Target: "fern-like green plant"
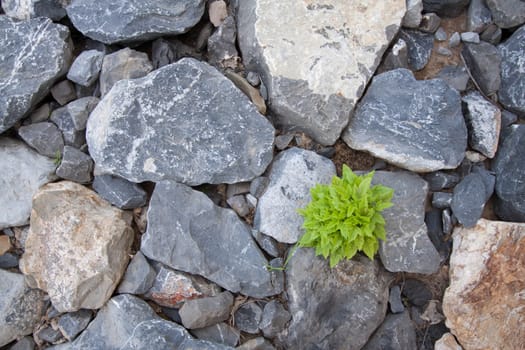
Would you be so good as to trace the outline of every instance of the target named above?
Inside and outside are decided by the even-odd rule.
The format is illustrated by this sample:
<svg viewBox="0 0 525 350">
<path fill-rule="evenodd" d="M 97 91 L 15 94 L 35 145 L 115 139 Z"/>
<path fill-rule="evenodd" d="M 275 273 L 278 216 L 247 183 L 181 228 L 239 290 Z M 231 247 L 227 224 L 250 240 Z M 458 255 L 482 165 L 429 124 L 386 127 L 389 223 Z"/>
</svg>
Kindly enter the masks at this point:
<svg viewBox="0 0 525 350">
<path fill-rule="evenodd" d="M 330 267 L 334 267 L 342 258 L 351 259 L 358 251 L 362 251 L 372 260 L 379 247 L 378 239 L 385 240 L 385 221 L 380 212 L 392 205 L 391 200 L 394 192 L 391 188 L 381 185 L 370 186 L 374 172 L 359 176 L 353 173 L 348 166 L 343 165 L 343 171 L 342 178 L 334 176 L 330 185 L 318 184 L 310 190 L 312 199 L 310 203 L 303 209 L 299 209 L 299 213 L 305 218 L 303 226 L 305 233 L 298 242 L 300 247 L 316 247 L 316 255 L 321 255 L 326 258 L 330 257 Z"/>
</svg>

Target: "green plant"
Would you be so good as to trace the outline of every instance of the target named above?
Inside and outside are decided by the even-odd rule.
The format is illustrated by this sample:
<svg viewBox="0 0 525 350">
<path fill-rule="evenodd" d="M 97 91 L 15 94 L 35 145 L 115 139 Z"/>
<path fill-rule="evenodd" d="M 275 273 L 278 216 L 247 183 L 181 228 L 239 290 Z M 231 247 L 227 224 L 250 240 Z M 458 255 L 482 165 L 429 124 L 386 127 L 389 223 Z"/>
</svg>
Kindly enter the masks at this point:
<svg viewBox="0 0 525 350">
<path fill-rule="evenodd" d="M 312 199 L 308 205 L 298 211 L 304 218 L 303 226 L 305 233 L 298 242 L 300 247 L 316 247 L 316 255 L 321 255 L 326 258 L 330 257 L 330 267 L 334 267 L 342 258 L 351 259 L 358 251 L 362 251 L 372 260 L 379 247 L 378 239 L 385 240 L 385 222 L 381 212 L 392 205 L 391 200 L 394 192 L 391 188 L 381 185 L 370 186 L 374 172 L 359 176 L 353 173 L 348 166 L 343 165 L 343 171 L 342 178 L 334 176 L 330 185 L 318 184 L 310 190 Z"/>
<path fill-rule="evenodd" d="M 53 161 L 55 165 L 55 166 L 59 166 L 61 164 L 62 158 L 61 152 L 58 149 L 55 153 L 55 157 L 54 155 Z"/>
</svg>

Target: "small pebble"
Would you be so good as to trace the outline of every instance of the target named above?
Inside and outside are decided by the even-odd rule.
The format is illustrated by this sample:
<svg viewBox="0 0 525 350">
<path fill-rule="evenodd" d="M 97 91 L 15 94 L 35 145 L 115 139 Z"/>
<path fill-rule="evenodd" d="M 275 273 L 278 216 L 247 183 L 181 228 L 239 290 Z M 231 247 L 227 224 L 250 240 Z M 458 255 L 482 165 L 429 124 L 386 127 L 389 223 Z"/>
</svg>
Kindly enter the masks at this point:
<svg viewBox="0 0 525 350">
<path fill-rule="evenodd" d="M 445 47 L 437 47 L 436 52 L 440 55 L 449 57 L 453 54 L 451 50 Z"/>
<path fill-rule="evenodd" d="M 452 48 L 456 47 L 460 44 L 461 40 L 460 34 L 458 32 L 454 32 L 449 39 L 449 47 Z"/>
<path fill-rule="evenodd" d="M 247 74 L 246 79 L 251 85 L 255 87 L 259 86 L 261 82 L 259 76 L 256 72 L 250 71 Z"/>
<path fill-rule="evenodd" d="M 441 27 L 436 31 L 435 35 L 435 39 L 438 41 L 446 41 L 448 36 L 447 35 L 446 31 Z"/>
<path fill-rule="evenodd" d="M 480 42 L 479 34 L 474 32 L 463 32 L 465 33 L 461 33 L 461 39 L 463 42 L 476 43 L 476 44 Z"/>
</svg>

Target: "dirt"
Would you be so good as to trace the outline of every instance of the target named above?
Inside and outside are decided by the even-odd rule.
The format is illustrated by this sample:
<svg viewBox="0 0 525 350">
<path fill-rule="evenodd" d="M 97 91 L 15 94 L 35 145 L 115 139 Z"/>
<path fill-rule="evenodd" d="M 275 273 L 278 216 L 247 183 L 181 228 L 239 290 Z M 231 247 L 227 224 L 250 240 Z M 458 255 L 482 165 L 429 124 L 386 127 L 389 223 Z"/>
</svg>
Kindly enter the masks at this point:
<svg viewBox="0 0 525 350">
<path fill-rule="evenodd" d="M 342 168 L 343 164 L 345 164 L 354 171 L 357 170 L 370 170 L 373 166 L 377 160 L 373 156 L 365 152 L 354 150 L 347 146 L 342 140 L 338 140 L 334 146 L 335 148 L 335 153 L 332 159 L 336 167 L 337 174 L 341 176 L 342 172 Z"/>
</svg>

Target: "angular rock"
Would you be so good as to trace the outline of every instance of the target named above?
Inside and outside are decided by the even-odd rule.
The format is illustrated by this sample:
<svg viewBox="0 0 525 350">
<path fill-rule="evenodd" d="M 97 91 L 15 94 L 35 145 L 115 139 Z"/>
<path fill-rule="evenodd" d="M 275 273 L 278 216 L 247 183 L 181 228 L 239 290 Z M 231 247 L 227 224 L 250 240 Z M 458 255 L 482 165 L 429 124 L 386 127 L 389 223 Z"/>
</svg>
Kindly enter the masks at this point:
<svg viewBox="0 0 525 350">
<path fill-rule="evenodd" d="M 277 257 L 282 255 L 286 249 L 284 248 L 285 244 L 280 243 L 271 237 L 264 234 L 256 230 L 252 230 L 252 235 L 258 244 L 260 248 L 264 250 L 267 254 L 273 257 Z"/>
<path fill-rule="evenodd" d="M 64 147 L 64 143 L 61 131 L 57 128 L 55 124 L 48 122 L 42 122 L 20 127 L 18 131 L 19 135 L 26 143 L 32 147 L 39 153 L 48 157 L 54 157 L 58 154 L 61 154 Z"/>
<path fill-rule="evenodd" d="M 425 13 L 427 14 L 423 15 L 421 23 L 418 29 L 423 32 L 428 33 L 435 33 L 439 27 L 441 23 L 441 19 L 437 14 L 433 13 Z"/>
<path fill-rule="evenodd" d="M 452 48 L 457 47 L 461 42 L 461 37 L 459 33 L 457 32 L 455 32 L 450 36 L 449 41 L 449 47 Z"/>
<path fill-rule="evenodd" d="M 123 278 L 118 287 L 117 292 L 121 294 L 123 293 L 136 294 L 144 294 L 152 287 L 155 280 L 156 274 L 155 270 L 150 266 L 147 260 L 139 250 L 132 259 L 127 268 Z"/>
<path fill-rule="evenodd" d="M 72 45 L 70 41 L 70 34 L 67 27 L 57 24 L 46 18 L 38 18 L 26 21 L 18 22 L 13 21 L 6 16 L 0 16 L 0 37 L 2 37 L 2 53 L 0 59 L 0 85 L 2 92 L 0 96 L 0 134 L 8 129 L 28 114 L 32 108 L 46 96 L 54 82 L 66 73 L 71 63 L 72 55 Z"/>
<path fill-rule="evenodd" d="M 431 191 L 437 191 L 445 189 L 451 188 L 457 184 L 462 179 L 458 174 L 453 172 L 448 172 L 438 171 L 431 173 L 425 175 L 424 178 L 427 182 Z"/>
<path fill-rule="evenodd" d="M 21 21 L 39 17 L 47 17 L 54 21 L 58 21 L 66 16 L 65 6 L 67 5 L 67 1 L 61 0 L 3 0 L 1 5 L 6 15 L 10 17 Z"/>
<path fill-rule="evenodd" d="M 52 328 L 50 325 L 43 328 L 38 329 L 34 334 L 34 338 L 39 340 L 38 341 L 38 342 L 43 343 L 43 342 L 47 343 L 56 344 L 59 342 L 64 340 L 64 338 L 59 330 Z"/>
<path fill-rule="evenodd" d="M 56 179 L 55 172 L 56 165 L 54 164 L 53 160 L 37 153 L 22 142 L 10 138 L 2 137 L 0 140 L 0 177 L 2 185 L 2 189 L 0 192 L 0 207 L 3 208 L 0 212 L 0 229 L 13 226 L 19 226 L 27 224 L 31 211 L 31 201 L 33 196 L 37 191 L 39 187 Z"/>
<path fill-rule="evenodd" d="M 454 336 L 450 333 L 446 333 L 437 341 L 436 341 L 434 350 L 463 350 L 463 349 L 457 342 L 457 341 Z"/>
<path fill-rule="evenodd" d="M 450 206 L 452 202 L 453 195 L 451 193 L 445 192 L 434 192 L 432 198 L 432 205 L 434 208 L 443 209 L 450 207 Z"/>
<path fill-rule="evenodd" d="M 235 195 L 235 196 L 228 198 L 227 201 L 228 205 L 241 217 L 244 217 L 248 215 L 250 211 L 250 207 L 246 200 L 245 196 L 241 195 Z"/>
<path fill-rule="evenodd" d="M 453 217 L 449 208 L 448 208 L 442 211 L 442 220 L 443 234 L 448 235 L 452 233 L 452 231 L 454 224 L 455 217 Z"/>
<path fill-rule="evenodd" d="M 32 283 L 48 293 L 55 308 L 61 312 L 72 312 L 82 308 L 91 309 L 100 308 L 110 297 L 124 273 L 129 258 L 128 254 L 133 240 L 133 232 L 131 228 L 131 216 L 111 206 L 92 191 L 74 182 L 63 181 L 43 186 L 34 197 L 29 234 L 25 246 L 25 252 L 20 262 L 20 269 Z"/>
<path fill-rule="evenodd" d="M 390 306 L 390 311 L 394 314 L 398 313 L 402 313 L 405 309 L 404 305 L 401 298 L 401 291 L 400 287 L 397 285 L 390 288 L 389 299 L 388 301 Z"/>
<path fill-rule="evenodd" d="M 88 87 L 92 85 L 98 78 L 102 67 L 103 59 L 106 53 L 96 50 L 88 50 L 81 52 L 79 56 L 74 60 L 67 74 L 67 78 L 77 84 Z"/>
<path fill-rule="evenodd" d="M 185 301 L 179 312 L 182 323 L 186 329 L 193 329 L 206 327 L 227 320 L 230 315 L 234 300 L 233 296 L 230 292 L 226 291 L 212 297 L 207 297 Z"/>
<path fill-rule="evenodd" d="M 11 249 L 11 244 L 9 236 L 5 235 L 0 235 L 0 256 L 5 254 L 5 253 Z"/>
<path fill-rule="evenodd" d="M 265 115 L 267 111 L 266 103 L 259 90 L 259 89 L 252 87 L 248 82 L 248 81 L 241 76 L 229 70 L 225 71 L 225 76 L 233 82 L 237 88 L 238 88 L 245 94 L 249 97 L 252 102 L 256 105 L 257 109 L 261 114 Z"/>
<path fill-rule="evenodd" d="M 210 63 L 215 66 L 221 66 L 221 62 L 236 58 L 239 56 L 236 48 L 236 27 L 235 20 L 232 16 L 228 16 L 212 35 L 209 37 L 207 46 L 208 50 L 208 59 Z"/>
<path fill-rule="evenodd" d="M 402 27 L 408 28 L 417 29 L 421 23 L 422 17 L 423 4 L 422 0 L 406 0 L 406 12 L 402 20 Z"/>
<path fill-rule="evenodd" d="M 269 178 L 265 176 L 254 178 L 250 184 L 250 194 L 259 199 L 262 196 L 266 189 L 269 183 Z"/>
<path fill-rule="evenodd" d="M 472 43 L 477 44 L 480 42 L 480 38 L 478 33 L 474 32 L 464 32 L 460 34 L 461 38 L 461 41 L 465 43 Z"/>
<path fill-rule="evenodd" d="M 408 59 L 408 48 L 406 43 L 403 39 L 399 39 L 389 52 L 387 54 L 382 63 L 378 68 L 378 72 L 381 73 L 386 71 L 395 69 L 400 68 L 409 68 Z"/>
<path fill-rule="evenodd" d="M 237 22 L 239 45 L 247 68 L 260 74 L 269 92 L 270 107 L 276 115 L 275 121 L 277 126 L 294 131 L 303 131 L 323 145 L 333 145 L 348 121 L 348 117 L 380 62 L 381 57 L 396 34 L 405 13 L 405 0 L 390 0 L 381 2 L 330 0 L 320 4 L 294 0 L 280 1 L 278 5 L 269 0 L 247 0 L 238 2 Z"/>
<path fill-rule="evenodd" d="M 90 38 L 108 44 L 122 43 L 134 41 L 147 41 L 161 36 L 182 34 L 186 32 L 199 22 L 204 12 L 205 0 L 185 0 L 174 3 L 168 0 L 154 0 L 146 2 L 131 0 L 121 0 L 117 1 L 107 0 L 93 2 L 80 0 L 73 0 L 67 8 L 67 13 L 73 24 L 81 33 Z"/>
<path fill-rule="evenodd" d="M 219 27 L 223 22 L 228 15 L 228 11 L 226 2 L 222 0 L 217 0 L 219 1 L 214 1 L 210 3 L 209 4 L 208 14 L 210 19 L 210 21 L 215 27 Z"/>
<path fill-rule="evenodd" d="M 240 332 L 226 323 L 222 322 L 211 326 L 199 329 L 195 329 L 191 331 L 193 335 L 199 339 L 206 340 L 213 342 L 222 344 L 234 347 L 239 343 L 240 336 Z"/>
<path fill-rule="evenodd" d="M 440 27 L 434 34 L 434 36 L 435 40 L 440 41 L 446 41 L 448 37 L 448 36 L 447 32 L 442 28 L 444 27 Z"/>
<path fill-rule="evenodd" d="M 407 298 L 408 302 L 412 305 L 420 307 L 425 307 L 432 298 L 432 293 L 427 285 L 423 282 L 419 280 L 415 279 L 407 279 L 403 284 L 402 294 Z"/>
<path fill-rule="evenodd" d="M 36 344 L 31 336 L 26 336 L 21 339 L 17 341 L 14 345 L 9 348 L 9 350 L 33 350 L 36 348 Z"/>
<path fill-rule="evenodd" d="M 291 318 L 291 314 L 284 307 L 281 303 L 276 300 L 272 300 L 264 306 L 263 312 L 259 326 L 265 337 L 269 338 L 273 338 L 286 327 L 286 325 Z"/>
<path fill-rule="evenodd" d="M 45 121 L 50 117 L 52 110 L 51 103 L 44 103 L 39 107 L 34 110 L 33 111 L 28 118 L 31 124 L 32 123 L 37 123 Z"/>
<path fill-rule="evenodd" d="M 368 342 L 363 348 L 363 350 L 372 350 L 383 349 L 394 350 L 417 349 L 418 347 L 416 341 L 416 332 L 408 311 L 403 312 L 403 313 L 395 315 L 391 314 L 387 315 L 384 321 L 378 329 L 377 329 Z"/>
<path fill-rule="evenodd" d="M 453 235 L 453 249 L 450 261 L 450 285 L 445 292 L 443 302 L 443 310 L 445 314 L 447 326 L 465 349 L 520 349 L 525 347 L 525 338 L 521 336 L 523 332 L 523 319 L 525 284 L 523 277 L 525 273 L 525 224 L 490 221 L 482 219 L 474 228 L 455 228 Z"/>
<path fill-rule="evenodd" d="M 76 93 L 75 87 L 71 82 L 67 80 L 63 80 L 52 87 L 50 90 L 52 97 L 62 106 L 66 104 L 71 101 L 75 100 L 77 98 Z"/>
<path fill-rule="evenodd" d="M 328 184 L 336 173 L 334 164 L 327 158 L 320 156 L 313 152 L 297 148 L 291 148 L 280 153 L 274 160 L 269 176 L 270 182 L 266 190 L 259 200 L 254 219 L 254 228 L 259 231 L 284 243 L 295 243 L 304 232 L 302 228 L 303 218 L 298 214 L 297 210 L 306 206 L 311 201 L 310 189 L 319 183 Z"/>
<path fill-rule="evenodd" d="M 93 314 L 91 310 L 87 310 L 83 309 L 76 312 L 71 313 L 67 313 L 61 316 L 58 320 L 57 324 L 60 331 L 68 341 L 74 340 L 78 334 L 84 330 L 88 325 L 91 320 Z"/>
<path fill-rule="evenodd" d="M 522 1 L 491 0 L 486 0 L 487 5 L 491 11 L 491 13 L 495 23 L 501 28 L 510 28 L 518 26 L 525 23 L 525 3 Z"/>
<path fill-rule="evenodd" d="M 525 63 L 522 58 L 525 54 L 525 25 L 514 32 L 513 35 L 502 44 L 498 46 L 499 52 L 501 55 L 501 83 L 498 95 L 500 103 L 505 106 L 508 110 L 514 112 L 523 117 L 525 116 Z M 525 6 L 524 4 L 520 6 Z"/>
<path fill-rule="evenodd" d="M 518 118 L 517 115 L 511 112 L 504 110 L 502 110 L 501 113 L 501 127 L 502 129 L 507 127 L 517 122 Z"/>
<path fill-rule="evenodd" d="M 56 171 L 56 175 L 63 179 L 72 181 L 83 184 L 91 182 L 92 178 L 92 172 L 94 167 L 94 163 L 90 156 L 74 147 L 68 146 L 64 146 L 61 162 Z"/>
<path fill-rule="evenodd" d="M 235 323 L 235 327 L 241 331 L 251 334 L 257 334 L 259 330 L 259 324 L 260 324 L 263 311 L 257 303 L 253 302 L 249 302 L 244 304 L 236 310 L 234 315 Z"/>
<path fill-rule="evenodd" d="M 256 337 L 245 342 L 241 345 L 236 348 L 236 350 L 275 350 L 275 348 L 268 340 L 263 337 Z"/>
<path fill-rule="evenodd" d="M 85 131 L 87 122 L 89 115 L 99 102 L 99 99 L 95 97 L 84 97 L 71 102 L 65 106 L 57 109 L 53 111 L 50 118 L 53 123 L 55 123 L 62 132 L 65 144 L 77 148 L 81 148 L 86 142 Z"/>
<path fill-rule="evenodd" d="M 480 39 L 489 43 L 493 45 L 497 45 L 500 43 L 502 36 L 502 32 L 501 28 L 494 24 L 490 24 L 480 36 Z"/>
<path fill-rule="evenodd" d="M 388 162 L 415 172 L 427 172 L 443 169 L 456 168 L 464 157 L 467 141 L 467 130 L 461 110 L 461 101 L 458 92 L 439 79 L 416 81 L 411 72 L 405 69 L 398 69 L 375 76 L 365 95 L 359 104 L 352 119 L 342 136 L 343 140 L 353 149 L 366 151 Z"/>
<path fill-rule="evenodd" d="M 462 55 L 474 79 L 485 95 L 491 95 L 497 92 L 500 86 L 501 81 L 500 72 L 501 56 L 496 47 L 486 42 L 481 42 L 477 44 L 469 43 L 465 43 L 462 50 Z"/>
<path fill-rule="evenodd" d="M 6 253 L 2 255 L 0 255 L 0 268 L 5 269 L 14 268 L 18 268 L 19 262 L 19 256 L 13 253 Z"/>
<path fill-rule="evenodd" d="M 484 31 L 486 27 L 492 23 L 492 15 L 490 10 L 487 6 L 485 0 L 470 0 L 467 15 L 467 29 L 468 31 L 480 33 Z"/>
<path fill-rule="evenodd" d="M 415 71 L 421 70 L 425 67 L 429 60 L 432 52 L 434 37 L 432 34 L 422 32 L 414 30 L 402 30 L 400 36 L 407 44 L 408 50 L 408 62 L 410 67 Z"/>
<path fill-rule="evenodd" d="M 450 86 L 461 92 L 465 91 L 470 78 L 467 71 L 463 65 L 459 66 L 446 66 L 440 70 L 436 77 L 443 80 Z"/>
<path fill-rule="evenodd" d="M 441 16 L 448 17 L 456 17 L 460 15 L 463 10 L 468 4 L 470 0 L 423 0 L 424 10 L 426 12 L 434 12 Z"/>
<path fill-rule="evenodd" d="M 263 172 L 272 158 L 274 130 L 271 124 L 259 114 L 245 96 L 226 78 L 211 66 L 193 59 L 186 58 L 157 70 L 141 79 L 119 81 L 102 100 L 89 117 L 87 135 L 89 148 L 99 174 L 114 174 L 133 182 L 173 180 L 191 185 L 206 183 L 232 183 L 250 180 Z"/>
<path fill-rule="evenodd" d="M 145 205 L 147 200 L 147 193 L 137 184 L 115 176 L 107 175 L 102 175 L 98 176 L 95 176 L 93 183 L 93 189 L 104 199 L 121 209 L 132 209 L 141 207 Z"/>
<path fill-rule="evenodd" d="M 280 293 L 273 285 L 273 273 L 268 271 L 265 267 L 268 263 L 252 238 L 249 227 L 231 210 L 218 207 L 204 194 L 184 185 L 168 181 L 158 182 L 153 193 L 148 212 L 148 230 L 142 237 L 141 251 L 149 258 L 160 262 L 178 270 L 200 275 L 218 284 L 229 291 L 255 297 L 263 297 Z"/>
</svg>

